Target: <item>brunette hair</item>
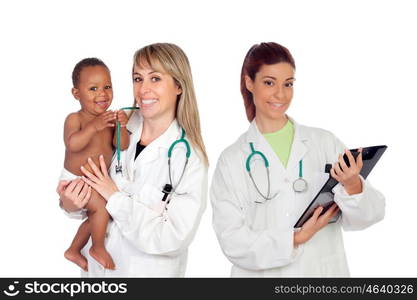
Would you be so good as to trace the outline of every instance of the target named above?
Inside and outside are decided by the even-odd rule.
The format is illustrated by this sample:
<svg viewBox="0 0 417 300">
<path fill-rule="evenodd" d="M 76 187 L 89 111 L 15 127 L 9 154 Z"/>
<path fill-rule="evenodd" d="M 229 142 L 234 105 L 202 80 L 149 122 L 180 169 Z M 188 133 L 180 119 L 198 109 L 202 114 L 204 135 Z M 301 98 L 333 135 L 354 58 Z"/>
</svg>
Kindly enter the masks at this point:
<svg viewBox="0 0 417 300">
<path fill-rule="evenodd" d="M 281 45 L 273 42 L 254 44 L 247 53 L 242 66 L 240 87 L 244 102 L 247 117 L 250 122 L 255 118 L 256 112 L 252 94 L 246 87 L 245 76 L 249 76 L 249 78 L 254 81 L 257 73 L 264 64 L 269 65 L 283 62 L 288 63 L 295 69 L 295 63 L 293 58 L 288 49 Z"/>
</svg>

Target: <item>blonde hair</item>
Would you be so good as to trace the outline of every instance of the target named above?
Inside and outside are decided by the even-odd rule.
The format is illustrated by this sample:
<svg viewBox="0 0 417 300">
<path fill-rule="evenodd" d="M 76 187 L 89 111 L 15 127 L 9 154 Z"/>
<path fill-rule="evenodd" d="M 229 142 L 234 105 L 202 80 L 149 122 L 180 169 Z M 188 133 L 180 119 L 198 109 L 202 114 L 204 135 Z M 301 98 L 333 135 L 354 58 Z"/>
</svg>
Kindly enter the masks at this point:
<svg viewBox="0 0 417 300">
<path fill-rule="evenodd" d="M 181 48 L 174 44 L 166 43 L 156 43 L 144 47 L 136 51 L 134 55 L 134 66 L 146 63 L 152 68 L 156 68 L 155 66 L 158 62 L 168 74 L 173 77 L 174 81 L 181 89 L 182 93 L 178 96 L 176 112 L 175 116 L 179 125 L 186 131 L 186 137 L 192 145 L 201 155 L 205 164 L 208 165 L 208 158 L 203 140 L 201 134 L 200 120 L 196 98 L 193 83 L 190 65 L 187 57 Z"/>
</svg>

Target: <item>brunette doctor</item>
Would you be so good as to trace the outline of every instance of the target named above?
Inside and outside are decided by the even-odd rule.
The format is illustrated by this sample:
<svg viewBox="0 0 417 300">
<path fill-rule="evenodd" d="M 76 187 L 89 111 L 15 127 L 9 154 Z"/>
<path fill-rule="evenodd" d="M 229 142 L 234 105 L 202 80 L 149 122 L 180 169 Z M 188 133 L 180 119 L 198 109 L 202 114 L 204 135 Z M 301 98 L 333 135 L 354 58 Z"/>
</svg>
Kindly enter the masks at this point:
<svg viewBox="0 0 417 300">
<path fill-rule="evenodd" d="M 321 276 L 350 276 L 342 238 L 342 230 L 362 230 L 383 219 L 385 208 L 385 197 L 359 175 L 362 164 L 361 154 L 356 160 L 348 150 L 349 168 L 342 158 L 346 148 L 331 132 L 302 125 L 286 115 L 293 96 L 295 65 L 292 55 L 286 48 L 271 42 L 254 45 L 246 55 L 241 72 L 241 90 L 248 119 L 251 123 L 247 131 L 221 154 L 213 178 L 210 193 L 213 210 L 213 225 L 223 252 L 233 264 L 231 276 L 260 277 Z M 324 168 L 327 163 L 333 164 L 331 175 L 340 183 L 333 189 L 335 204 L 322 215 L 323 207 L 318 207 L 311 218 L 298 230 L 294 230 L 293 226 L 328 177 Z M 341 217 L 335 222 L 330 222 L 341 210 Z"/>
<path fill-rule="evenodd" d="M 61 198 L 62 207 L 74 217 L 82 215 L 79 210 L 83 207 L 88 199 L 88 190 L 87 183 L 107 200 L 106 208 L 113 220 L 109 223 L 105 245 L 112 257 L 116 266 L 116 270 L 105 269 L 88 255 L 89 243 L 82 252 L 88 261 L 88 273 L 83 272 L 82 276 L 99 277 L 155 277 L 184 277 L 187 259 L 187 249 L 194 236 L 206 205 L 207 189 L 207 173 L 208 161 L 201 135 L 199 116 L 189 63 L 185 54 L 176 44 L 160 43 L 146 46 L 135 53 L 132 71 L 133 89 L 136 104 L 141 109 L 133 111 L 126 128 L 131 132 L 129 148 L 121 153 L 120 159 L 116 159 L 116 153 L 108 172 L 103 159 L 98 166 L 90 162 L 95 174 L 84 170 L 86 185 L 82 181 L 62 182 L 58 188 Z"/>
</svg>

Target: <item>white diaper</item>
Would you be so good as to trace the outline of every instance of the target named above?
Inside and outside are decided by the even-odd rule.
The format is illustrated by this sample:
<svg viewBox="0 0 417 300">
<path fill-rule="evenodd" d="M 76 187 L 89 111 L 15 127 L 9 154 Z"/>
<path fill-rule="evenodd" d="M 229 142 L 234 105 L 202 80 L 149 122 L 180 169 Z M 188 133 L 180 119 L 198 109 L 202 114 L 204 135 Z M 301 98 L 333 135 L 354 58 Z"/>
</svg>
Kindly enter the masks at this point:
<svg viewBox="0 0 417 300">
<path fill-rule="evenodd" d="M 81 176 L 78 176 L 70 172 L 64 168 L 63 167 L 61 174 L 59 178 L 59 180 L 72 180 L 77 178 Z"/>
</svg>

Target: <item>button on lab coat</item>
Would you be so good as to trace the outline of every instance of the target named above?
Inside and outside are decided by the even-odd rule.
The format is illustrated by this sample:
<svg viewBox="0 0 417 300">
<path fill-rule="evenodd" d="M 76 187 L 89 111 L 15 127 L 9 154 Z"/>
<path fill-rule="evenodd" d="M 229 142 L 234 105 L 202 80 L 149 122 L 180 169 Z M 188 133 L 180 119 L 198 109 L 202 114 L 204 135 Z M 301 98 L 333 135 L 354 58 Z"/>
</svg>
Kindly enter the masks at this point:
<svg viewBox="0 0 417 300">
<path fill-rule="evenodd" d="M 123 170 L 123 176 L 114 172 L 117 161 L 114 157 L 109 170 L 120 191 L 113 194 L 108 200 L 106 208 L 113 219 L 108 226 L 107 237 L 105 244 L 107 250 L 111 255 L 116 266 L 114 271 L 105 269 L 89 256 L 88 251 L 91 245 L 91 240 L 81 252 L 87 257 L 89 273 L 82 272 L 82 276 L 99 277 L 152 277 L 156 276 L 167 277 L 172 277 L 184 276 L 187 259 L 187 249 L 194 236 L 206 205 L 207 189 L 207 168 L 193 148 L 181 184 L 177 186 L 185 162 L 186 146 L 182 143 L 177 144 L 172 152 L 171 165 L 173 183 L 176 193 L 172 195 L 168 204 L 161 201 L 164 195 L 162 191 L 165 184 L 169 183 L 168 166 L 168 150 L 172 143 L 181 137 L 181 129 L 175 119 L 164 133 L 145 148 L 135 160 L 136 144 L 140 138 L 142 130 L 142 118 L 136 111 L 129 120 L 127 127 L 131 133 L 129 149 L 120 153 Z"/>
<path fill-rule="evenodd" d="M 302 276 L 349 276 L 349 272 L 344 249 L 341 227 L 345 230 L 361 230 L 383 219 L 385 208 L 385 197 L 370 185 L 369 181 L 362 178 L 363 193 L 349 196 L 340 183 L 332 190 L 335 194 L 334 199 L 343 213 L 336 223 L 329 224 L 318 232 L 307 242 L 294 249 L 293 245 L 294 225 L 305 209 L 329 177 L 325 172 L 325 164 L 335 162 L 346 147 L 331 133 L 324 130 L 300 125 L 294 122 L 295 132 L 289 160 L 286 169 L 258 129 L 254 119 L 247 132 L 221 154 L 213 177 L 210 193 L 213 210 L 213 225 L 222 249 L 227 258 L 233 263 L 231 276 L 277 277 Z M 271 194 L 279 193 L 275 198 L 262 205 L 254 202 L 263 200 L 256 190 L 245 167 L 246 159 L 251 154 L 250 141 L 254 144 L 255 150 L 260 151 L 268 158 L 270 164 Z M 251 165 L 252 174 L 261 192 L 266 194 L 268 189 L 265 165 L 259 156 L 254 156 Z M 303 160 L 303 177 L 308 183 L 308 190 L 303 193 L 295 193 L 291 184 L 299 177 L 299 162 Z"/>
</svg>

